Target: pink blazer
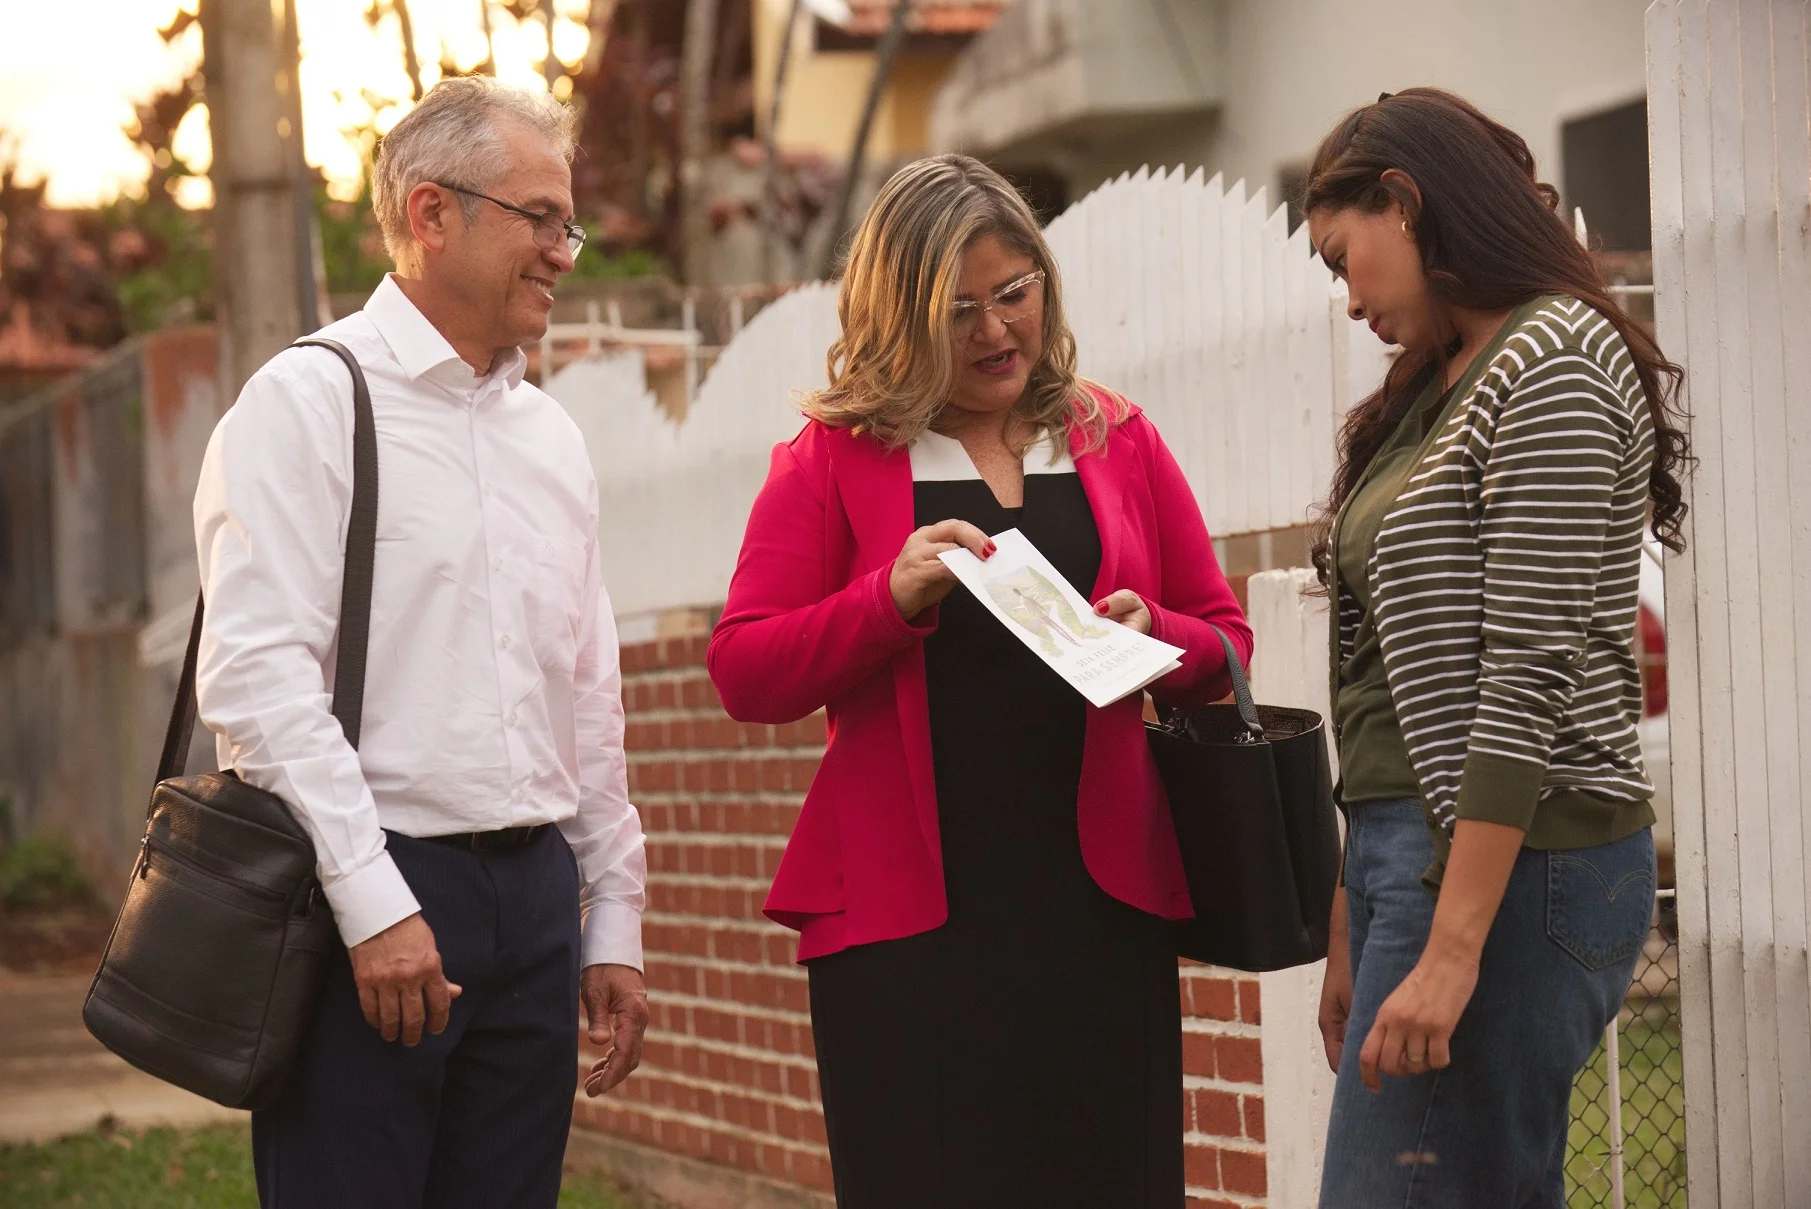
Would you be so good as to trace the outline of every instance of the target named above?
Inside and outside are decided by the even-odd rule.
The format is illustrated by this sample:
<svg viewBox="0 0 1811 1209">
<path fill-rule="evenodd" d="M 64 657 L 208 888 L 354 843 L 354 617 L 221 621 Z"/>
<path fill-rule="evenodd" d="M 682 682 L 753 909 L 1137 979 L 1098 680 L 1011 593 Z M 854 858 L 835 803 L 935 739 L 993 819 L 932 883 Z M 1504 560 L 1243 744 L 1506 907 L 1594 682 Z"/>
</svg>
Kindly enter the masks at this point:
<svg viewBox="0 0 1811 1209">
<path fill-rule="evenodd" d="M 710 642 L 707 667 L 727 712 L 737 720 L 781 724 L 827 709 L 829 742 L 763 909 L 770 919 L 801 931 L 799 960 L 934 929 L 947 920 L 922 641 L 937 625 L 935 608 L 908 624 L 891 601 L 890 567 L 914 526 L 913 480 L 907 451 L 886 452 L 871 438 L 809 422 L 793 441 L 775 447 L 767 481 L 754 504 L 724 611 Z M 1091 601 L 1123 587 L 1138 592 L 1154 615 L 1153 636 L 1185 650 L 1181 667 L 1150 688 L 1157 700 L 1181 705 L 1208 704 L 1229 692 L 1224 653 L 1208 623 L 1220 625 L 1248 660 L 1252 633 L 1217 563 L 1198 506 L 1176 462 L 1149 421 L 1134 407 L 1100 454 L 1073 453 L 1098 528 L 1102 554 Z M 1192 912 L 1165 794 L 1145 739 L 1141 698 L 1135 695 L 1103 710 L 1088 706 L 1077 812 L 1083 861 L 1099 885 L 1116 898 L 1160 917 L 1187 918 Z"/>
</svg>

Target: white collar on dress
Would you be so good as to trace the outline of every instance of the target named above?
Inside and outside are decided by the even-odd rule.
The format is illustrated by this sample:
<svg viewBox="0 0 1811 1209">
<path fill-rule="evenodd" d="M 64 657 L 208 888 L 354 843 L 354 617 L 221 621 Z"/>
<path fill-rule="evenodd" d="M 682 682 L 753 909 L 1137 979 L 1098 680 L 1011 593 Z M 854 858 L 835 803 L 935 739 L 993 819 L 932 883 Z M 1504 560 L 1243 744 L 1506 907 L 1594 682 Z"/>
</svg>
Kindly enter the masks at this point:
<svg viewBox="0 0 1811 1209">
<path fill-rule="evenodd" d="M 913 481 L 960 481 L 977 480 L 982 477 L 960 442 L 954 438 L 926 430 L 909 445 Z M 1023 458 L 1025 475 L 1075 473 L 1074 461 L 1066 443 L 1059 448 L 1050 435 L 1027 450 Z M 1060 454 L 1055 462 L 1050 459 L 1054 448 Z"/>
</svg>

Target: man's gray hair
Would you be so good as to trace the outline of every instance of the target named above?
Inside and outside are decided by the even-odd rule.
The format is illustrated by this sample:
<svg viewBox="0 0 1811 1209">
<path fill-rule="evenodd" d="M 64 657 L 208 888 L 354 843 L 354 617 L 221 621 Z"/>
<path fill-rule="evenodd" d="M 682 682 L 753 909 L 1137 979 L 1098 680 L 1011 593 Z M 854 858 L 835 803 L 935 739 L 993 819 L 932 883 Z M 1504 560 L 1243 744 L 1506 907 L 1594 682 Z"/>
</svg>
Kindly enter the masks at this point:
<svg viewBox="0 0 1811 1209">
<path fill-rule="evenodd" d="M 414 242 L 407 212 L 407 200 L 413 188 L 426 181 L 490 191 L 510 167 L 500 124 L 517 122 L 544 136 L 570 162 L 576 148 L 577 122 L 573 111 L 546 94 L 502 84 L 490 77 L 476 76 L 441 80 L 380 142 L 374 167 L 373 204 L 386 247 L 393 260 Z M 480 200 L 460 193 L 461 208 L 468 223 L 475 219 Z"/>
</svg>

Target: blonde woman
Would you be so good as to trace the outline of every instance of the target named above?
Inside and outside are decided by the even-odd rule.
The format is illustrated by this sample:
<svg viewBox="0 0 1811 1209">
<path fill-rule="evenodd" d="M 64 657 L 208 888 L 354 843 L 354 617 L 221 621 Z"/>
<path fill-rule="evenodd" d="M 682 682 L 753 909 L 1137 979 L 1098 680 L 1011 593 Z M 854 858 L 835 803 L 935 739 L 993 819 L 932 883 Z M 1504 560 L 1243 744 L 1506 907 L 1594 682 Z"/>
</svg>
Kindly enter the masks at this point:
<svg viewBox="0 0 1811 1209">
<path fill-rule="evenodd" d="M 991 534 L 1017 526 L 1108 618 L 1185 649 L 1181 667 L 1151 687 L 1161 701 L 1204 704 L 1229 689 L 1215 623 L 1249 656 L 1251 632 L 1217 565 L 1194 498 L 1155 429 L 1132 404 L 1078 379 L 1055 263 L 1026 204 L 1005 180 L 975 160 L 953 154 L 912 163 L 887 182 L 855 237 L 840 294 L 841 339 L 830 350 L 830 387 L 809 400 L 804 431 L 776 449 L 710 649 L 710 672 L 729 714 L 744 721 L 785 724 L 827 709 L 831 741 L 765 903 L 768 917 L 800 931 L 799 959 L 808 966 L 816 1053 L 838 1201 L 844 1209 L 1025 1205 L 1177 1209 L 1183 1202 L 1179 1001 L 1170 921 L 1192 914 L 1165 797 L 1144 740 L 1140 699 L 1094 709 L 966 593 L 936 556 L 959 546 L 987 558 Z"/>
</svg>

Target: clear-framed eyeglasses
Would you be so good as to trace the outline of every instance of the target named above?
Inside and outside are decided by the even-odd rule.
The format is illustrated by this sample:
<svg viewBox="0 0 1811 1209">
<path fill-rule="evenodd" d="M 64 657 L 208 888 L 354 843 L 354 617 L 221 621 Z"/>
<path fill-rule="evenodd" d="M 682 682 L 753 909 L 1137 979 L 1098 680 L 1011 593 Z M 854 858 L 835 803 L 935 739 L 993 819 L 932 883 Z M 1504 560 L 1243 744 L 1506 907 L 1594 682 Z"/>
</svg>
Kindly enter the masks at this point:
<svg viewBox="0 0 1811 1209">
<path fill-rule="evenodd" d="M 1027 274 L 994 291 L 989 300 L 959 299 L 950 305 L 950 322 L 952 334 L 960 339 L 972 339 L 979 329 L 983 315 L 994 313 L 1003 324 L 1010 325 L 1040 312 L 1046 272 L 1038 270 Z"/>
<path fill-rule="evenodd" d="M 448 183 L 434 181 L 440 187 L 487 201 L 530 222 L 534 228 L 533 237 L 542 248 L 553 249 L 563 238 L 572 256 L 576 258 L 587 237 L 583 228 L 551 212 L 533 211 L 501 200 L 479 191 Z"/>
</svg>

